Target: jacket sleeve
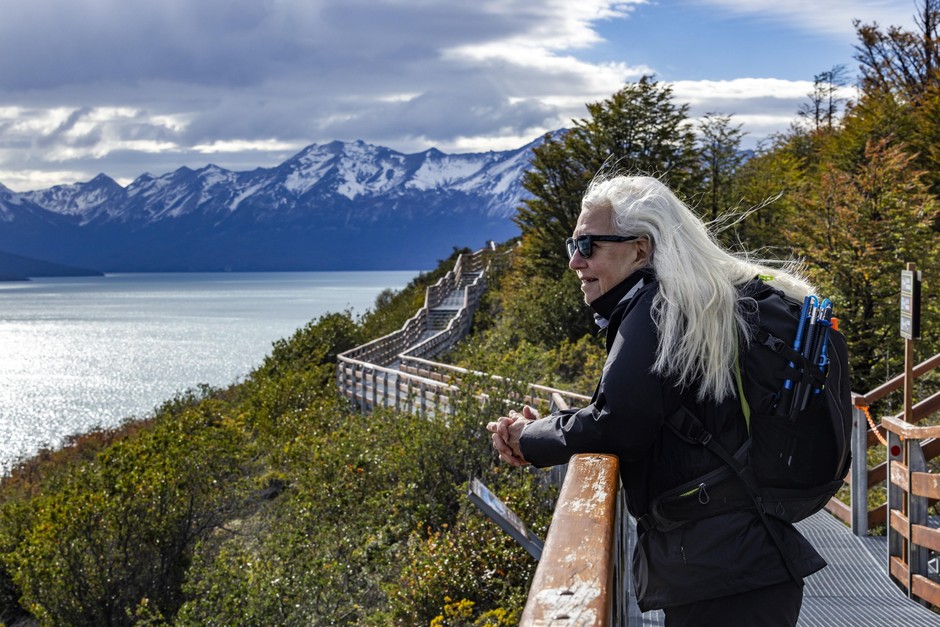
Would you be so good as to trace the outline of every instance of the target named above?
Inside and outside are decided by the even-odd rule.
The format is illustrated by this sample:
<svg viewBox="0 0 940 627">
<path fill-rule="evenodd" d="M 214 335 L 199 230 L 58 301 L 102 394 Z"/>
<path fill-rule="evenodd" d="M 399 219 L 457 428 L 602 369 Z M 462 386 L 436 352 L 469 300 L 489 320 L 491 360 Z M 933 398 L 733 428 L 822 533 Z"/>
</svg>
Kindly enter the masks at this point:
<svg viewBox="0 0 940 627">
<path fill-rule="evenodd" d="M 608 355 L 597 391 L 591 404 L 578 410 L 553 413 L 526 426 L 520 438 L 520 447 L 524 458 L 536 466 L 548 466 L 567 462 L 571 455 L 579 453 L 608 453 L 618 455 L 622 464 L 636 461 L 645 455 L 656 440 L 662 427 L 665 410 L 676 410 L 679 400 L 667 400 L 662 380 L 651 372 L 657 346 L 657 334 L 649 311 L 655 290 L 649 290 L 636 296 L 630 304 L 620 324 Z"/>
</svg>

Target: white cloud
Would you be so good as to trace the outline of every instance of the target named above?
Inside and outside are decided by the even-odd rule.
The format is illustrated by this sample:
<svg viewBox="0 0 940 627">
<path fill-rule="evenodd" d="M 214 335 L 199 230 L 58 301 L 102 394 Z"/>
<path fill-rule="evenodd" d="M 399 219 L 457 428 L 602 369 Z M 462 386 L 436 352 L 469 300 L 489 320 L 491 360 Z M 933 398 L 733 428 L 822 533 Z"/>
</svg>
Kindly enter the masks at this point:
<svg viewBox="0 0 940 627">
<path fill-rule="evenodd" d="M 689 98 L 713 98 L 746 99 L 768 96 L 782 98 L 802 97 L 812 89 L 812 82 L 806 81 L 792 81 L 769 78 L 740 78 L 732 80 L 712 81 L 707 80 L 699 81 L 676 81 L 672 83 L 674 94 L 682 94 Z"/>
<path fill-rule="evenodd" d="M 20 169 L 10 170 L 0 169 L 0 180 L 2 184 L 12 190 L 21 192 L 42 189 L 58 185 L 69 184 L 88 180 L 88 172 L 72 170 L 28 170 Z"/>
<path fill-rule="evenodd" d="M 279 155 L 317 141 L 364 139 L 399 149 L 500 147 L 517 138 L 530 138 L 584 114 L 584 103 L 605 97 L 649 69 L 620 62 L 586 62 L 574 54 L 601 41 L 595 27 L 601 20 L 621 19 L 646 0 L 541 0 L 485 0 L 469 3 L 458 0 L 162 0 L 156 3 L 131 0 L 5 0 L 0 35 L 0 144 L 7 170 L 17 161 L 63 173 L 62 165 L 133 178 L 141 169 L 172 168 L 201 155 L 216 154 L 232 167 L 251 154 Z M 146 158 L 176 153 L 177 163 Z"/>
<path fill-rule="evenodd" d="M 207 154 L 220 153 L 237 153 L 249 151 L 282 151 L 287 150 L 298 151 L 305 147 L 305 143 L 287 142 L 274 139 L 267 140 L 256 140 L 250 141 L 238 140 L 216 141 L 206 144 L 199 144 L 192 147 L 194 151 Z"/>
<path fill-rule="evenodd" d="M 123 182 L 145 172 L 163 173 L 184 165 L 203 167 L 209 154 L 222 167 L 247 169 L 273 165 L 312 142 L 361 139 L 410 153 L 434 146 L 446 151 L 480 151 L 517 147 L 586 115 L 585 104 L 607 98 L 626 83 L 657 68 L 591 53 L 603 48 L 604 26 L 630 20 L 649 0 L 198 0 L 4 0 L 0 35 L 0 182 L 14 189 L 33 188 L 48 181 L 69 182 L 82 171 L 87 179 L 102 171 Z M 675 82 L 676 97 L 691 104 L 695 116 L 714 109 L 747 120 L 792 118 L 810 84 L 754 78 L 729 81 Z M 853 11 L 860 3 L 750 0 L 682 0 L 705 3 L 717 11 L 804 23 L 806 28 L 823 28 L 823 22 Z M 867 15 L 877 16 L 899 2 L 861 2 Z"/>
<path fill-rule="evenodd" d="M 706 5 L 735 14 L 774 20 L 783 20 L 797 27 L 829 35 L 834 35 L 853 43 L 856 39 L 853 19 L 862 18 L 863 23 L 875 22 L 884 27 L 895 25 L 907 28 L 913 27 L 912 16 L 916 7 L 913 0 L 725 0 L 688 0 L 696 3 Z"/>
<path fill-rule="evenodd" d="M 678 81 L 671 83 L 673 94 L 677 102 L 688 104 L 690 117 L 698 120 L 707 113 L 713 112 L 732 116 L 732 124 L 741 126 L 746 135 L 742 144 L 746 147 L 753 147 L 764 137 L 787 130 L 798 118 L 797 112 L 801 104 L 805 103 L 813 89 L 813 83 L 809 81 L 790 81 L 775 79 L 744 78 L 724 81 Z M 841 89 L 838 96 L 848 98 L 854 97 L 854 89 Z"/>
</svg>

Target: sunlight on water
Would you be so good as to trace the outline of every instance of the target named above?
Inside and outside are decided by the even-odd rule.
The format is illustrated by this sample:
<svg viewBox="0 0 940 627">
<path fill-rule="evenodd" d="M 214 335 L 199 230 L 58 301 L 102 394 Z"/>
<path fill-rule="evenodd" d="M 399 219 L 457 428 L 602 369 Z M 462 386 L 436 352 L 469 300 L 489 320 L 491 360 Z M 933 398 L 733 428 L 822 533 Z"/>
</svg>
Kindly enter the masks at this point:
<svg viewBox="0 0 940 627">
<path fill-rule="evenodd" d="M 34 454 L 42 446 L 59 446 L 68 435 L 120 424 L 127 417 L 143 417 L 172 396 L 201 384 L 224 386 L 244 378 L 270 352 L 272 344 L 325 313 L 350 309 L 357 315 L 372 307 L 376 297 L 384 288 L 402 289 L 418 272 L 303 272 L 297 273 L 193 274 L 124 274 L 93 278 L 39 279 L 24 283 L 0 283 L 0 474 L 8 471 L 13 460 Z"/>
</svg>

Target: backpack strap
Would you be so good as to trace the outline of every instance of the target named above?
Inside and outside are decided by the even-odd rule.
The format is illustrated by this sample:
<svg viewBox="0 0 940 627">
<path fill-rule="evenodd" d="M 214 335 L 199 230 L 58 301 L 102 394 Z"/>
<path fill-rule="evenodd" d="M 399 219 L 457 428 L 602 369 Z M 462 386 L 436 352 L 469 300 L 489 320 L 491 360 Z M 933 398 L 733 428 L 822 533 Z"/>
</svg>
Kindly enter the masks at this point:
<svg viewBox="0 0 940 627">
<path fill-rule="evenodd" d="M 730 454 L 704 426 L 697 416 L 684 406 L 665 418 L 665 424 L 681 439 L 687 442 L 701 445 L 719 458 L 732 469 L 745 488 L 763 524 L 777 549 L 790 576 L 797 584 L 802 581 L 786 554 L 781 537 L 769 520 L 764 508 L 761 494 L 752 470 L 745 461 L 740 461 Z M 741 388 L 740 369 L 736 363 L 736 371 L 739 388 Z M 742 410 L 749 406 L 741 393 Z M 746 417 L 751 413 L 748 407 Z M 649 520 L 644 526 L 650 526 Z"/>
<path fill-rule="evenodd" d="M 751 412 L 749 404 L 744 393 L 743 382 L 740 367 L 739 359 L 736 358 L 734 369 L 738 395 L 746 425 L 748 434 L 750 434 L 750 420 Z"/>
</svg>

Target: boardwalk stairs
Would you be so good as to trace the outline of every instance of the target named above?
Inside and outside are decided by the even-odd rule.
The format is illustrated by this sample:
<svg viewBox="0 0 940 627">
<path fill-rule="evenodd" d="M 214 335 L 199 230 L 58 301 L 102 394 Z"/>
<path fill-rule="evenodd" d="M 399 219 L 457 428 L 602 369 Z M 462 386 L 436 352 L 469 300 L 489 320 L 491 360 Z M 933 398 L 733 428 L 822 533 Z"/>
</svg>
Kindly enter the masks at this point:
<svg viewBox="0 0 940 627">
<path fill-rule="evenodd" d="M 500 254 L 491 246 L 472 253 L 459 255 L 453 270 L 427 289 L 424 306 L 397 331 L 340 354 L 337 360 L 337 382 L 339 391 L 364 411 L 383 406 L 426 415 L 446 415 L 451 412 L 454 395 L 461 390 L 461 383 L 471 378 L 490 379 L 495 383 L 502 378 L 432 361 L 434 357 L 447 351 L 469 333 L 474 313 L 486 288 L 487 271 L 494 255 Z M 586 396 L 535 384 L 527 384 L 525 394 L 513 402 L 525 402 L 547 408 L 553 393 L 571 402 L 583 403 L 588 400 Z"/>
</svg>

